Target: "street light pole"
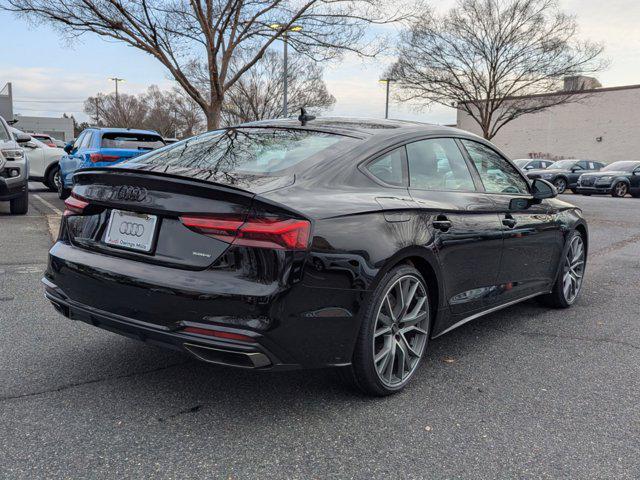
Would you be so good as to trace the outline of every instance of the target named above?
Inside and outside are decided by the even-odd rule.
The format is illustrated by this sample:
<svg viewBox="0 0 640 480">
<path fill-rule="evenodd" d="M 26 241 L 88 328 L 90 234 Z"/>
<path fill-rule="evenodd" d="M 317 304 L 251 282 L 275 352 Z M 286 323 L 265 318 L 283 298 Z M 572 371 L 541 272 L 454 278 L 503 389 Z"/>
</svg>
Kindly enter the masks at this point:
<svg viewBox="0 0 640 480">
<path fill-rule="evenodd" d="M 109 80 L 114 81 L 115 85 L 115 93 L 116 103 L 118 106 L 119 102 L 118 83 L 124 81 L 124 79 L 116 77 L 111 77 L 113 78 L 109 78 Z"/>
<path fill-rule="evenodd" d="M 283 65 L 284 73 L 284 77 L 283 108 L 283 117 L 286 118 L 288 117 L 288 47 L 287 32 L 285 32 L 283 36 L 284 48 L 284 61 Z"/>
<path fill-rule="evenodd" d="M 386 94 L 385 115 L 385 119 L 389 119 L 389 113 L 390 91 L 390 83 L 396 80 L 389 78 L 386 79 L 382 79 L 381 78 L 380 83 L 385 83 L 386 85 Z"/>
<path fill-rule="evenodd" d="M 288 117 L 288 32 L 298 32 L 302 31 L 302 26 L 292 25 L 283 31 L 284 52 L 283 73 L 283 117 L 286 118 Z M 281 30 L 283 26 L 282 24 L 272 24 L 268 26 L 274 30 Z"/>
</svg>

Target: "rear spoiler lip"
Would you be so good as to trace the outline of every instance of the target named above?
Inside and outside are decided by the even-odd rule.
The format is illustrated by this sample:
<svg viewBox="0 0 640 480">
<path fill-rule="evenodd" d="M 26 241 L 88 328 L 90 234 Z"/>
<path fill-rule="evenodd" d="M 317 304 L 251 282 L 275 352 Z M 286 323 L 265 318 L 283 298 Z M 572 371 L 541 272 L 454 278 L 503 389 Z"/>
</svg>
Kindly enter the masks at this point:
<svg viewBox="0 0 640 480">
<path fill-rule="evenodd" d="M 308 220 L 312 220 L 308 215 L 288 205 L 273 201 L 265 196 L 270 192 L 278 190 L 278 188 L 263 192 L 258 193 L 239 188 L 205 180 L 186 177 L 178 175 L 160 172 L 147 171 L 135 169 L 128 169 L 119 167 L 115 168 L 111 167 L 89 167 L 78 170 L 74 175 L 74 182 L 76 176 L 82 176 L 86 174 L 96 173 L 112 175 L 129 175 L 133 176 L 138 175 L 142 176 L 146 175 L 150 175 L 161 178 L 169 178 L 188 183 L 197 183 L 204 186 L 213 187 L 228 191 L 245 196 L 252 199 L 252 204 L 257 201 L 291 213 Z"/>
<path fill-rule="evenodd" d="M 121 174 L 134 176 L 137 175 L 144 176 L 149 175 L 162 178 L 169 178 L 182 181 L 198 183 L 203 185 L 212 186 L 223 189 L 232 190 L 237 193 L 243 194 L 247 196 L 253 197 L 257 195 L 257 193 L 244 189 L 215 182 L 162 172 L 148 171 L 136 169 L 130 169 L 119 167 L 115 168 L 111 167 L 88 167 L 77 170 L 73 175 L 74 181 L 76 176 L 82 176 L 87 173 L 98 173 L 110 175 L 117 175 Z"/>
</svg>

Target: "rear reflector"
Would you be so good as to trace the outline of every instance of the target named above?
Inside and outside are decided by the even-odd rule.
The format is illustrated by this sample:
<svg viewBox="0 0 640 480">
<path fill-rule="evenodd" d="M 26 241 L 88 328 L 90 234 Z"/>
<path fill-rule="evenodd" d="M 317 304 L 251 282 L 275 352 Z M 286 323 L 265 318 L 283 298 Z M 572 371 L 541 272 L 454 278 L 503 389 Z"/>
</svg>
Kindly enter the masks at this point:
<svg viewBox="0 0 640 480">
<path fill-rule="evenodd" d="M 97 153 L 93 153 L 91 154 L 90 155 L 90 159 L 92 163 L 107 162 L 113 162 L 118 160 L 122 157 L 115 155 L 106 155 Z"/>
<path fill-rule="evenodd" d="M 247 342 L 255 343 L 257 341 L 253 338 L 245 335 L 229 332 L 208 329 L 195 327 L 187 327 L 182 330 L 186 333 L 190 333 L 209 336 Z"/>
<path fill-rule="evenodd" d="M 180 220 L 186 227 L 203 234 L 211 236 L 223 241 L 237 245 L 290 250 L 307 250 L 310 234 L 310 222 L 298 219 L 269 217 L 261 218 L 251 217 L 244 221 L 238 217 L 208 216 L 181 216 Z"/>
<path fill-rule="evenodd" d="M 79 196 L 72 192 L 71 196 L 65 200 L 65 210 L 63 214 L 65 216 L 82 214 L 84 210 L 90 203 L 86 201 Z"/>
</svg>

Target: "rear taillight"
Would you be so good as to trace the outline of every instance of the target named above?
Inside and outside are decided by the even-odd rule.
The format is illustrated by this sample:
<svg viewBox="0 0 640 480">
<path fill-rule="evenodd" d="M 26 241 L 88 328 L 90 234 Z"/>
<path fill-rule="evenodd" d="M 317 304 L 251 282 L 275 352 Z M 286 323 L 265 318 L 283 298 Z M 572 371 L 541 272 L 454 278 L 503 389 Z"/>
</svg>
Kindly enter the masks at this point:
<svg viewBox="0 0 640 480">
<path fill-rule="evenodd" d="M 311 225 L 309 221 L 297 219 L 272 217 L 259 218 L 251 216 L 244 221 L 238 217 L 210 216 L 181 216 L 180 220 L 187 227 L 198 232 L 235 245 L 292 250 L 306 250 L 308 246 Z"/>
<path fill-rule="evenodd" d="M 92 163 L 107 162 L 113 162 L 118 160 L 122 157 L 115 155 L 106 155 L 98 153 L 93 153 L 91 154 L 90 155 L 90 160 Z"/>
<path fill-rule="evenodd" d="M 83 213 L 85 208 L 90 204 L 79 196 L 72 192 L 71 196 L 65 200 L 65 210 L 63 214 L 64 216 L 75 215 L 79 215 Z"/>
</svg>

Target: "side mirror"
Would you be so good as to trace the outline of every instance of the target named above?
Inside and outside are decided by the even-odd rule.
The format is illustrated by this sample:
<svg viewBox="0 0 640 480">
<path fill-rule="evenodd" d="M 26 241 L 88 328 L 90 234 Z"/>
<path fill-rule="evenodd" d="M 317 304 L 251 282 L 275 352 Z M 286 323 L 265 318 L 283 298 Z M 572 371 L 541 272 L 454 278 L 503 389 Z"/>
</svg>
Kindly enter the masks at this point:
<svg viewBox="0 0 640 480">
<path fill-rule="evenodd" d="M 38 148 L 36 144 L 31 141 L 30 141 L 26 143 L 25 142 L 24 147 L 32 149 L 34 149 Z"/>
<path fill-rule="evenodd" d="M 525 168 L 525 170 L 531 170 L 535 168 L 531 165 L 527 165 Z"/>
<path fill-rule="evenodd" d="M 16 133 L 15 138 L 16 142 L 20 144 L 25 144 L 31 141 L 32 137 L 30 135 L 23 133 Z"/>
<path fill-rule="evenodd" d="M 532 183 L 532 195 L 535 200 L 541 200 L 549 198 L 555 198 L 558 194 L 556 187 L 548 181 L 539 178 L 535 178 Z"/>
<path fill-rule="evenodd" d="M 65 145 L 63 149 L 67 154 L 71 154 L 71 152 L 73 148 L 73 144 L 69 143 Z"/>
<path fill-rule="evenodd" d="M 555 198 L 558 194 L 556 187 L 549 182 L 539 178 L 537 178 L 532 180 L 531 190 L 533 199 L 523 198 L 515 198 L 510 201 L 509 205 L 509 209 L 513 211 L 525 210 L 533 204 L 539 203 L 544 199 L 551 198 Z"/>
</svg>

